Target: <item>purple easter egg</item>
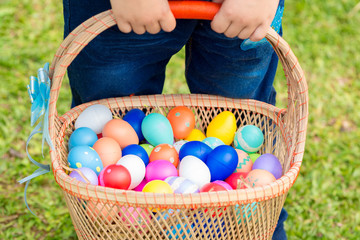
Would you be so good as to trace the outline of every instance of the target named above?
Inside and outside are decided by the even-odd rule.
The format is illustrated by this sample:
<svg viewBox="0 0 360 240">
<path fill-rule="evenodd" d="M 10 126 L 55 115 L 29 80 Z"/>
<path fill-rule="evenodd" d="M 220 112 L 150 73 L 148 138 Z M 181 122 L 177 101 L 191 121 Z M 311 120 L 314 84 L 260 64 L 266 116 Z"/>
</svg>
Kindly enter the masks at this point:
<svg viewBox="0 0 360 240">
<path fill-rule="evenodd" d="M 92 185 L 98 185 L 98 179 L 97 175 L 92 169 L 85 167 L 82 167 L 77 169 L 77 170 L 81 171 L 81 172 L 87 179 L 90 183 Z M 69 176 L 74 178 L 85 183 L 87 183 L 85 179 L 75 170 L 69 174 Z"/>
<path fill-rule="evenodd" d="M 282 166 L 278 158 L 272 154 L 266 153 L 268 154 L 264 154 L 257 158 L 253 165 L 252 169 L 261 169 L 266 170 L 273 174 L 277 180 L 278 179 L 282 176 L 282 170 L 283 172 Z"/>
</svg>

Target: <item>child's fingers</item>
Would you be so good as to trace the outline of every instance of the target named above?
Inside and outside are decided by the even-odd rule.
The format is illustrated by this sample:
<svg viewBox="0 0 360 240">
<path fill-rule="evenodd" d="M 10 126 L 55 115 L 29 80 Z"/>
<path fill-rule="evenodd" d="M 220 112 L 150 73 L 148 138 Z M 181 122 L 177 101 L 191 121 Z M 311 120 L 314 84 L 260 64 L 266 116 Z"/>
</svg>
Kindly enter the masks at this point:
<svg viewBox="0 0 360 240">
<path fill-rule="evenodd" d="M 171 14 L 171 16 L 162 20 L 159 21 L 159 25 L 160 24 L 162 30 L 166 32 L 170 32 L 174 30 L 176 26 L 176 21 L 175 17 Z"/>
<path fill-rule="evenodd" d="M 238 23 L 232 22 L 229 27 L 228 27 L 224 33 L 224 35 L 230 38 L 232 38 L 237 37 L 240 33 L 242 31 L 243 27 L 242 25 Z"/>
<path fill-rule="evenodd" d="M 161 28 L 160 23 L 158 22 L 154 22 L 154 23 L 146 25 L 145 27 L 147 32 L 151 34 L 155 34 L 159 32 L 160 32 Z"/>
<path fill-rule="evenodd" d="M 263 39 L 263 37 L 264 39 L 267 33 L 268 27 L 269 26 L 262 24 L 261 25 L 257 27 L 255 31 L 252 33 L 250 37 L 249 37 L 251 41 L 259 41 Z"/>
<path fill-rule="evenodd" d="M 138 25 L 134 24 L 133 26 L 132 24 L 132 29 L 135 33 L 140 35 L 145 33 L 146 31 L 146 29 L 144 25 Z"/>
<path fill-rule="evenodd" d="M 220 33 L 224 33 L 230 26 L 231 22 L 228 17 L 224 17 L 226 16 L 222 13 L 222 9 L 220 9 L 218 13 L 214 16 L 214 18 L 211 23 L 211 27 L 215 32 Z"/>
<path fill-rule="evenodd" d="M 250 37 L 256 29 L 257 28 L 251 27 L 253 26 L 250 26 L 243 28 L 241 32 L 238 35 L 239 38 L 242 39 L 246 39 Z"/>
<path fill-rule="evenodd" d="M 129 22 L 128 24 L 128 22 L 116 19 L 117 23 L 117 25 L 120 31 L 124 33 L 130 33 L 132 31 L 132 27 L 131 26 Z"/>
</svg>

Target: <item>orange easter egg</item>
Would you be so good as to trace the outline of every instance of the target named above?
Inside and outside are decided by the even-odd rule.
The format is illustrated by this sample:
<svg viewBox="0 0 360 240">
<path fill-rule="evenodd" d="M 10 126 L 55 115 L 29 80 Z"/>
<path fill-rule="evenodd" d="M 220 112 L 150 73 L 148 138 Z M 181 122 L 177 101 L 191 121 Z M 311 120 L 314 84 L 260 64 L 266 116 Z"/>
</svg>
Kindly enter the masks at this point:
<svg viewBox="0 0 360 240">
<path fill-rule="evenodd" d="M 101 203 L 99 202 L 88 201 L 86 208 L 87 215 L 91 218 L 92 221 L 95 221 L 97 218 L 99 222 L 100 221 L 104 222 L 106 224 L 111 224 L 111 223 L 114 219 L 118 217 L 118 209 L 116 206 L 112 207 L 110 205 Z"/>
<path fill-rule="evenodd" d="M 160 144 L 154 148 L 150 154 L 149 158 L 149 162 L 152 162 L 158 160 L 165 160 L 170 162 L 176 167 L 178 166 L 179 162 L 179 156 L 174 146 L 173 146 L 169 144 Z"/>
<path fill-rule="evenodd" d="M 121 119 L 113 119 L 106 123 L 106 124 L 103 129 L 102 133 L 103 137 L 108 137 L 112 138 L 118 142 L 121 148 L 122 149 L 129 145 L 134 144 L 139 144 L 139 139 L 136 132 L 131 125 L 127 122 Z"/>
<path fill-rule="evenodd" d="M 100 138 L 102 139 L 97 140 L 93 146 L 94 150 L 98 153 L 103 164 L 104 169 L 107 165 L 116 164 L 118 160 L 122 157 L 122 152 L 120 146 L 118 142 L 112 138 L 106 137 Z"/>
<path fill-rule="evenodd" d="M 251 171 L 250 171 L 245 179 L 245 183 L 249 185 L 251 187 L 257 187 L 266 185 L 276 181 L 276 179 L 273 174 L 265 170 L 259 169 L 255 169 Z"/>
<path fill-rule="evenodd" d="M 179 139 L 183 139 L 187 137 L 194 128 L 195 126 L 195 117 L 193 113 L 188 107 L 184 106 L 179 106 L 170 110 L 170 111 L 167 116 L 168 119 L 172 127 L 174 135 L 175 138 Z"/>
</svg>

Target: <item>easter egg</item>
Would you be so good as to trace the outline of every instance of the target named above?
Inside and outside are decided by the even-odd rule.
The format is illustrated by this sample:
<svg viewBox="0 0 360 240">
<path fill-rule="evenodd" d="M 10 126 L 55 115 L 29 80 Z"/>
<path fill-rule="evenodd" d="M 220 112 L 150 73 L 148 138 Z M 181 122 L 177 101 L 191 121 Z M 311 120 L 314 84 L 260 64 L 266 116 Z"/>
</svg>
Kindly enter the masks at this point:
<svg viewBox="0 0 360 240">
<path fill-rule="evenodd" d="M 86 205 L 86 210 L 87 214 L 85 215 L 89 216 L 92 221 L 100 221 L 105 223 L 106 224 L 110 224 L 112 223 L 114 219 L 118 217 L 118 208 L 117 206 L 113 206 L 99 202 L 95 202 L 91 200 L 89 200 Z"/>
<path fill-rule="evenodd" d="M 205 184 L 205 185 L 200 188 L 200 192 L 211 192 L 222 191 L 226 191 L 228 190 L 224 187 L 218 184 L 210 182 L 210 183 Z"/>
<path fill-rule="evenodd" d="M 168 183 L 165 182 L 161 180 L 154 180 L 149 182 L 144 186 L 143 191 L 144 192 L 161 193 L 173 193 L 173 191 Z"/>
<path fill-rule="evenodd" d="M 140 143 L 143 139 L 144 141 L 144 137 L 141 130 L 141 126 L 142 122 L 145 117 L 146 116 L 144 112 L 139 109 L 133 109 L 128 112 L 127 112 L 123 118 L 123 120 L 129 123 L 133 128 L 137 134 Z"/>
<path fill-rule="evenodd" d="M 264 154 L 257 158 L 257 159 L 253 165 L 252 167 L 253 171 L 255 169 L 261 169 L 266 170 L 273 174 L 276 179 L 279 179 L 282 175 L 282 170 L 283 172 L 282 166 L 278 158 L 272 154 L 268 153 L 266 154 Z"/>
<path fill-rule="evenodd" d="M 80 171 L 89 182 L 89 184 L 94 185 L 98 185 L 98 177 L 96 173 L 92 170 L 89 168 L 85 167 L 82 167 L 77 169 L 79 171 Z M 82 182 L 87 183 L 87 181 L 75 170 L 74 170 L 68 175 L 71 177 L 77 179 L 77 180 Z"/>
<path fill-rule="evenodd" d="M 227 190 L 233 190 L 233 189 L 227 182 L 219 180 L 217 180 L 212 183 L 215 183 L 223 187 Z"/>
<path fill-rule="evenodd" d="M 215 137 L 208 137 L 203 140 L 201 141 L 206 144 L 213 149 L 214 149 L 219 146 L 221 145 L 225 145 L 221 140 Z"/>
<path fill-rule="evenodd" d="M 189 141 L 201 141 L 207 137 L 205 135 L 201 130 L 197 129 L 194 128 L 190 133 L 184 140 Z"/>
<path fill-rule="evenodd" d="M 185 156 L 181 161 L 179 165 L 179 176 L 182 177 L 189 179 L 189 180 L 198 185 L 198 187 L 201 187 L 207 183 L 209 183 L 211 178 L 210 171 L 207 165 L 200 159 L 194 156 Z"/>
<path fill-rule="evenodd" d="M 101 133 L 105 124 L 113 118 L 112 114 L 109 108 L 103 105 L 97 104 L 96 104 L 86 108 L 79 116 L 76 120 L 75 123 L 75 129 L 77 129 L 81 127 L 87 127 L 91 129 L 97 134 Z"/>
<path fill-rule="evenodd" d="M 108 137 L 112 138 L 118 142 L 121 148 L 122 149 L 129 145 L 133 144 L 137 144 L 139 143 L 139 139 L 135 131 L 129 123 L 121 119 L 114 119 L 110 121 L 104 126 L 102 134 L 103 134 L 103 137 Z"/>
<path fill-rule="evenodd" d="M 257 127 L 253 125 L 245 125 L 237 130 L 234 140 L 234 147 L 238 149 L 242 150 L 248 153 L 254 153 L 258 151 L 261 147 L 264 141 L 264 136 L 261 130 Z"/>
<path fill-rule="evenodd" d="M 135 155 L 130 154 L 122 157 L 116 164 L 117 165 L 121 165 L 125 167 L 129 172 L 131 177 L 131 181 L 130 185 L 128 189 L 132 189 L 139 185 L 144 178 L 145 176 L 145 165 L 142 159 L 139 157 Z"/>
<path fill-rule="evenodd" d="M 197 193 L 199 192 L 199 188 L 198 185 L 197 185 L 188 179 L 181 177 L 172 176 L 167 178 L 164 181 L 168 183 L 171 187 L 173 189 L 174 193 L 183 193 L 181 194 L 190 193 Z"/>
<path fill-rule="evenodd" d="M 151 162 L 158 160 L 166 160 L 173 164 L 176 168 L 178 166 L 179 160 L 179 156 L 176 150 L 172 145 L 166 144 L 160 144 L 154 148 L 150 155 L 149 160 Z"/>
<path fill-rule="evenodd" d="M 87 145 L 85 146 L 88 146 L 93 147 L 94 143 L 98 140 L 97 134 L 91 129 L 87 127 L 81 127 L 77 129 L 71 134 L 68 145 L 70 151 L 75 146 Z"/>
<path fill-rule="evenodd" d="M 131 225 L 136 227 L 140 226 L 144 228 L 145 226 L 146 228 L 145 222 L 147 223 L 150 221 L 151 217 L 147 209 L 143 208 L 125 207 L 120 207 L 119 216 L 124 225 Z"/>
<path fill-rule="evenodd" d="M 257 160 L 257 158 L 261 156 L 261 155 L 257 153 L 252 153 L 254 154 L 249 154 L 249 156 L 253 163 Z"/>
<path fill-rule="evenodd" d="M 145 150 L 147 153 L 149 157 L 151 153 L 154 148 L 155 147 L 150 144 L 148 144 L 144 143 L 146 144 L 141 144 L 140 146 L 145 149 Z"/>
<path fill-rule="evenodd" d="M 103 164 L 103 168 L 109 165 L 114 164 L 122 157 L 122 152 L 120 146 L 117 141 L 112 138 L 106 137 L 104 137 L 95 142 L 95 143 L 93 147 L 96 152 L 98 153 Z"/>
<path fill-rule="evenodd" d="M 125 190 L 129 189 L 129 188 L 131 181 L 131 176 L 128 170 L 124 166 L 120 165 L 109 165 L 102 170 L 99 176 L 99 184 L 102 186 L 119 189 L 123 189 Z"/>
<path fill-rule="evenodd" d="M 178 176 L 178 172 L 176 168 L 173 164 L 166 160 L 159 160 L 151 162 L 150 162 L 146 168 L 146 172 L 145 177 L 148 182 L 152 181 L 153 180 L 164 180 L 168 177 L 173 176 Z"/>
<path fill-rule="evenodd" d="M 79 168 L 83 167 L 87 167 L 94 171 L 98 176 L 99 174 L 103 168 L 103 165 L 99 155 L 98 154 L 94 149 L 88 146 L 76 146 L 71 149 L 68 155 L 68 159 L 69 167 L 76 169 Z"/>
<path fill-rule="evenodd" d="M 238 163 L 236 168 L 234 172 L 247 172 L 247 173 L 251 171 L 252 169 L 253 164 L 252 160 L 251 160 L 249 155 L 245 152 L 241 150 L 237 149 L 234 150 L 237 152 L 238 158 Z"/>
<path fill-rule="evenodd" d="M 255 169 L 251 171 L 250 171 L 245 179 L 245 182 L 248 186 L 253 187 L 257 187 L 266 185 L 276 181 L 276 179 L 273 174 L 272 174 L 268 171 L 261 169 Z"/>
<path fill-rule="evenodd" d="M 195 117 L 193 113 L 188 107 L 184 106 L 179 106 L 170 110 L 167 116 L 167 118 L 169 121 L 171 125 L 173 130 L 174 136 L 177 139 L 183 139 L 188 136 L 195 126 Z"/>
<path fill-rule="evenodd" d="M 132 190 L 137 191 L 141 192 L 146 184 L 148 183 L 145 178 L 144 178 L 142 182 Z"/>
<path fill-rule="evenodd" d="M 213 149 L 206 144 L 200 141 L 191 141 L 186 143 L 181 147 L 179 154 L 180 161 L 181 160 L 185 157 L 190 155 L 198 158 L 205 162 L 207 157 L 212 150 Z"/>
<path fill-rule="evenodd" d="M 207 157 L 206 164 L 208 167 L 210 171 L 211 175 L 211 181 L 219 180 L 223 180 L 230 176 L 235 170 L 238 163 L 238 157 L 236 152 L 235 149 L 230 146 L 226 145 L 221 145 L 216 148 L 209 153 Z"/>
<path fill-rule="evenodd" d="M 122 150 L 122 154 L 123 156 L 130 155 L 135 155 L 141 158 L 145 165 L 146 166 L 149 162 L 149 157 L 145 149 L 140 145 L 134 144 L 130 144 L 132 145 L 129 145 Z M 150 144 L 149 146 L 151 146 Z"/>
<path fill-rule="evenodd" d="M 179 154 L 179 152 L 181 148 L 184 144 L 188 142 L 189 141 L 184 140 L 180 140 L 176 142 L 173 144 L 173 145 L 178 154 Z"/>
<path fill-rule="evenodd" d="M 158 113 L 152 113 L 148 115 L 144 118 L 144 119 L 141 126 L 142 132 L 145 138 L 151 145 L 156 146 L 160 144 L 165 143 L 172 145 L 174 141 L 174 137 L 172 128 L 170 123 L 168 119 L 164 116 Z"/>
<path fill-rule="evenodd" d="M 243 182 L 248 174 L 248 172 L 233 172 L 229 177 L 225 179 L 225 182 L 229 184 L 233 189 L 242 189 L 246 188 Z"/>
<path fill-rule="evenodd" d="M 256 202 L 252 202 L 254 203 L 243 205 L 235 205 L 235 211 L 237 216 L 239 216 L 238 219 L 239 219 L 238 221 L 239 225 L 242 221 L 242 219 L 243 218 L 244 222 L 249 221 L 252 219 L 252 215 L 256 216 L 257 208 L 257 204 Z M 242 215 L 239 214 L 243 214 L 243 215 L 242 218 L 240 216 Z"/>
<path fill-rule="evenodd" d="M 234 136 L 237 128 L 235 115 L 229 111 L 224 111 L 217 115 L 210 123 L 207 128 L 206 135 L 208 137 L 215 137 L 221 140 L 224 144 L 229 145 L 233 142 Z"/>
</svg>

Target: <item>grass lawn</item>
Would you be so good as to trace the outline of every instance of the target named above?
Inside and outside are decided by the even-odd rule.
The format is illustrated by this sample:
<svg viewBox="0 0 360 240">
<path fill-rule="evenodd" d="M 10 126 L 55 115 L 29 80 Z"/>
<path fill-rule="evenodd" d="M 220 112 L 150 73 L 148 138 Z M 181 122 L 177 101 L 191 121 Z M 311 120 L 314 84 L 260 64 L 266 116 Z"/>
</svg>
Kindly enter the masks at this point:
<svg viewBox="0 0 360 240">
<path fill-rule="evenodd" d="M 290 191 L 285 204 L 289 217 L 285 224 L 289 239 L 360 239 L 360 179 L 360 30 L 360 18 L 359 1 L 353 0 L 312 0 L 286 0 L 284 20 L 284 37 L 291 46 L 306 73 L 309 86 L 310 102 L 310 115 L 306 150 L 302 169 L 297 181 Z M 28 190 L 28 201 L 32 209 L 39 217 L 35 217 L 26 209 L 23 199 L 24 185 L 17 184 L 17 180 L 29 175 L 36 169 L 27 159 L 25 149 L 26 140 L 32 129 L 30 125 L 30 105 L 26 88 L 29 75 L 35 75 L 38 68 L 51 60 L 62 39 L 62 8 L 61 1 L 49 0 L 2 0 L 0 4 L 0 93 L 0 172 L 1 176 L 0 181 L 0 239 L 75 239 L 76 235 L 62 195 L 51 174 L 39 177 L 32 181 Z M 173 58 L 168 67 L 164 93 L 187 93 L 188 89 L 183 76 L 184 66 L 183 62 L 184 56 L 183 50 Z M 287 96 L 286 83 L 280 67 L 275 82 L 278 93 L 278 104 L 284 107 Z M 70 107 L 70 94 L 68 82 L 64 82 L 58 104 L 59 113 L 64 113 Z M 30 145 L 32 157 L 41 160 L 41 139 L 38 135 Z M 47 164 L 50 160 L 45 148 L 45 157 L 42 161 Z"/>
</svg>

